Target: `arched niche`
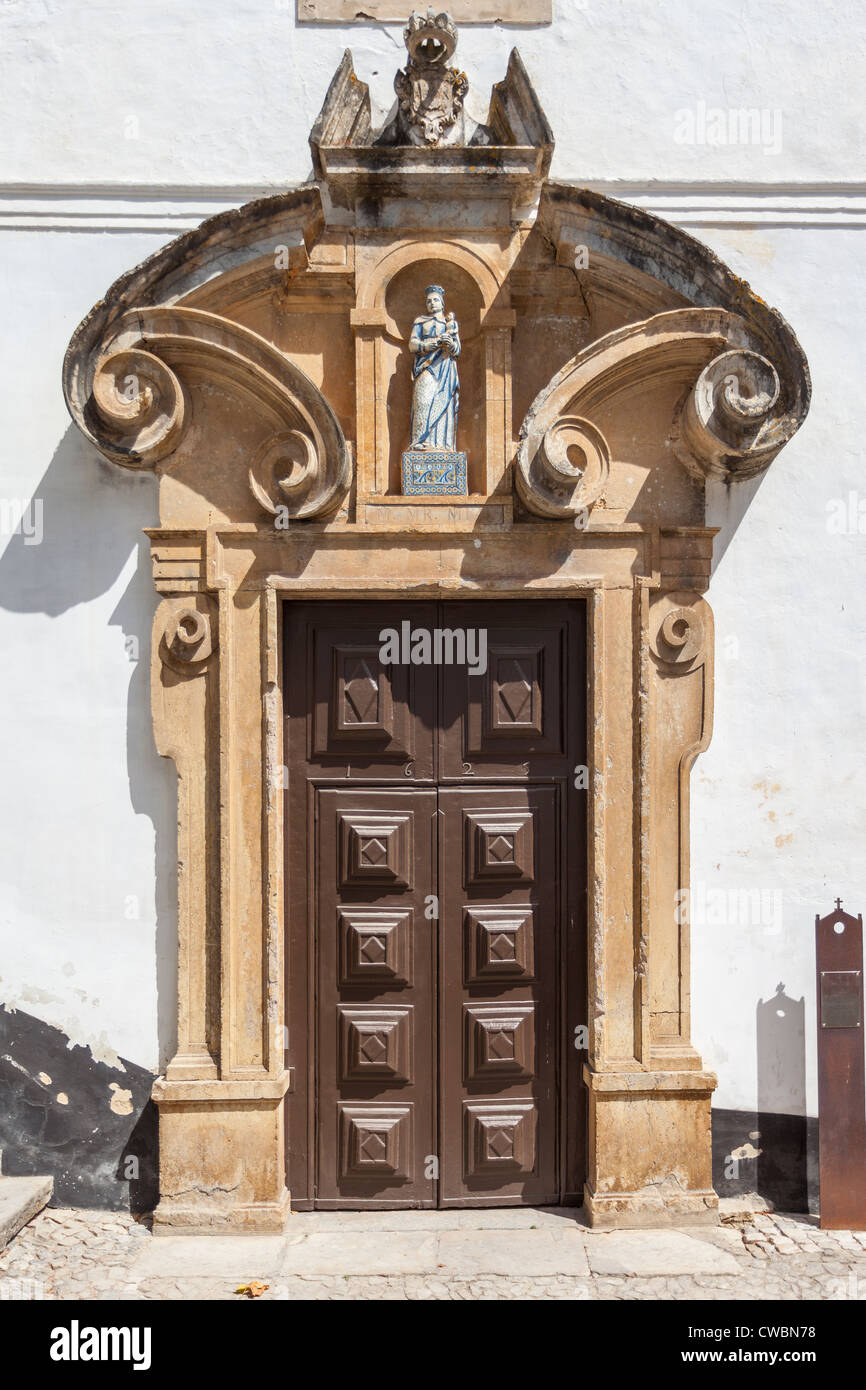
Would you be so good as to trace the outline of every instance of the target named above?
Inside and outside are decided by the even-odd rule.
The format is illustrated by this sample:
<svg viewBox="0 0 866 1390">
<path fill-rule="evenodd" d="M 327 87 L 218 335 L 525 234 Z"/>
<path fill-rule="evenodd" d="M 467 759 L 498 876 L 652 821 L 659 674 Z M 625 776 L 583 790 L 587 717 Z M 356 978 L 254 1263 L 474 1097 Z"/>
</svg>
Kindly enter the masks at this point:
<svg viewBox="0 0 866 1390">
<path fill-rule="evenodd" d="M 461 353 L 458 359 L 460 398 L 456 447 L 468 455 L 468 484 L 470 493 L 484 492 L 486 477 L 486 415 L 482 293 L 475 279 L 458 263 L 426 256 L 403 266 L 388 282 L 384 297 L 386 325 L 382 346 L 383 376 L 386 383 L 388 492 L 401 493 L 401 453 L 410 446 L 410 416 L 413 384 L 408 343 L 414 319 L 425 311 L 425 290 L 431 284 L 441 285 L 445 292 L 445 310 L 456 314 L 461 336 Z"/>
</svg>

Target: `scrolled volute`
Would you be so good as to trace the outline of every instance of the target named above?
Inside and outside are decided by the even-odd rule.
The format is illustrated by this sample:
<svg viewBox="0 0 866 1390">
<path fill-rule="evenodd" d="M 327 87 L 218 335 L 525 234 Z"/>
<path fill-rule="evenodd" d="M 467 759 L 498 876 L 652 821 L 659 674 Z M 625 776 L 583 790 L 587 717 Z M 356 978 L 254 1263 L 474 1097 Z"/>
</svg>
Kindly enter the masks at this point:
<svg viewBox="0 0 866 1390">
<path fill-rule="evenodd" d="M 776 416 L 781 393 L 779 375 L 771 362 L 758 352 L 737 349 L 720 353 L 704 367 L 682 406 L 672 434 L 672 440 L 678 456 L 693 475 L 724 478 L 753 476 L 763 470 L 779 447 Z"/>
<path fill-rule="evenodd" d="M 692 670 L 706 661 L 711 627 L 709 608 L 703 600 L 692 594 L 676 592 L 660 596 L 651 607 L 649 639 L 650 649 L 660 666 L 672 673 Z"/>
<path fill-rule="evenodd" d="M 576 415 L 566 415 L 553 421 L 540 435 L 533 450 L 531 439 L 523 441 L 519 450 L 515 477 L 517 489 L 522 501 L 532 511 L 552 518 L 570 518 L 590 509 L 601 496 L 609 475 L 610 453 L 604 436 L 594 424 Z"/>
<path fill-rule="evenodd" d="M 171 454 L 180 443 L 189 415 L 187 388 L 197 384 L 219 384 L 246 405 L 252 400 L 260 417 L 270 428 L 269 439 L 284 442 L 288 451 L 277 500 L 294 520 L 327 516 L 339 506 L 351 481 L 351 457 L 335 413 L 317 386 L 274 345 L 247 328 L 209 312 L 179 305 L 133 309 L 121 316 L 88 362 L 72 357 L 65 381 L 67 401 L 78 426 L 107 458 L 128 468 L 147 469 Z M 254 460 L 250 486 L 260 506 L 272 513 L 274 505 L 267 482 L 261 478 Z"/>
<path fill-rule="evenodd" d="M 277 518 L 281 512 L 295 520 L 303 520 L 306 516 L 318 514 L 317 484 L 319 473 L 319 463 L 313 441 L 309 435 L 296 428 L 270 435 L 257 450 L 250 467 L 248 475 L 250 490 L 262 510 Z"/>
<path fill-rule="evenodd" d="M 206 668 L 216 649 L 216 641 L 210 604 L 202 595 L 197 599 L 174 599 L 167 604 L 166 620 L 160 645 L 162 660 L 176 672 L 183 675 L 196 674 Z"/>
<path fill-rule="evenodd" d="M 110 457 L 128 467 L 139 468 L 148 467 L 173 451 L 182 434 L 187 416 L 187 405 L 182 384 L 173 371 L 159 357 L 143 349 L 125 348 L 104 354 L 96 364 L 87 415 L 94 436 L 103 437 L 110 446 Z"/>
</svg>

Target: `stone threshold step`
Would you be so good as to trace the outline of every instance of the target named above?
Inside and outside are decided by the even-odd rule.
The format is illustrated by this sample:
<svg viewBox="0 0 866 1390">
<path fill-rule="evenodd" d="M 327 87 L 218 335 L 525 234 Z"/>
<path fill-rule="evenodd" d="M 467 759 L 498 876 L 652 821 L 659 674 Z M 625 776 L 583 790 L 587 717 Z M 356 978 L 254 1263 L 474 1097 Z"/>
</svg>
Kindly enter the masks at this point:
<svg viewBox="0 0 866 1390">
<path fill-rule="evenodd" d="M 0 1176 L 0 1252 L 8 1243 L 50 1200 L 53 1190 L 53 1178 L 45 1176 Z"/>
</svg>

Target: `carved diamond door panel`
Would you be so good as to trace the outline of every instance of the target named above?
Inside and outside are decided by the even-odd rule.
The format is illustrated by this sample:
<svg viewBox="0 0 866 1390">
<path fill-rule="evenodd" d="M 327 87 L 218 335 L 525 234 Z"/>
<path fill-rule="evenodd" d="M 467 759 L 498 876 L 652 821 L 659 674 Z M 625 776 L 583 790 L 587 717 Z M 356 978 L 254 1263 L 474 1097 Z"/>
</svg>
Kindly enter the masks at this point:
<svg viewBox="0 0 866 1390">
<path fill-rule="evenodd" d="M 406 789 L 360 790 L 322 788 L 316 792 L 317 962 L 317 1204 L 321 1207 L 431 1205 L 435 1202 L 434 1172 L 429 1160 L 436 1150 L 435 920 L 425 917 L 425 901 L 434 878 L 435 792 Z"/>
<path fill-rule="evenodd" d="M 555 787 L 439 789 L 440 911 L 440 1114 L 441 1134 L 440 1205 L 490 1204 L 492 1196 L 503 1202 L 558 1202 L 560 1181 L 557 1147 L 557 1094 L 559 1021 L 558 972 L 561 903 L 558 889 L 560 848 L 559 790 Z"/>
<path fill-rule="evenodd" d="M 449 629 L 470 623 L 486 632 L 486 671 L 475 676 L 467 666 L 448 673 L 444 684 L 440 766 L 443 779 L 503 776 L 510 780 L 564 775 L 574 731 L 583 723 L 584 627 L 582 610 L 573 605 L 523 603 L 443 604 L 443 622 Z"/>
<path fill-rule="evenodd" d="M 386 605 L 332 604 L 289 605 L 291 616 L 286 646 L 287 700 L 290 723 L 305 726 L 305 758 L 311 771 L 318 770 L 325 776 L 404 777 L 425 781 L 433 777 L 434 684 L 429 668 L 381 661 L 383 640 L 380 634 L 394 623 Z M 429 622 L 430 604 L 399 605 L 400 619 L 415 628 Z"/>
</svg>

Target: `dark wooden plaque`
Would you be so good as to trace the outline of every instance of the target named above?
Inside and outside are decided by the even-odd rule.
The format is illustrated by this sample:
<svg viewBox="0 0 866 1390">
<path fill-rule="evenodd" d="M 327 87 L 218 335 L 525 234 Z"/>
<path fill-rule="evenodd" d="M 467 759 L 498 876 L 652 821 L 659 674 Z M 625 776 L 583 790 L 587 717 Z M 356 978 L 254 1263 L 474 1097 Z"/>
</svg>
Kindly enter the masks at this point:
<svg viewBox="0 0 866 1390">
<path fill-rule="evenodd" d="M 839 898 L 835 910 L 823 918 L 816 918 L 820 1180 L 820 1227 L 827 1229 L 866 1229 L 866 1085 L 864 1079 L 862 916 L 855 917 L 842 911 Z"/>
</svg>

